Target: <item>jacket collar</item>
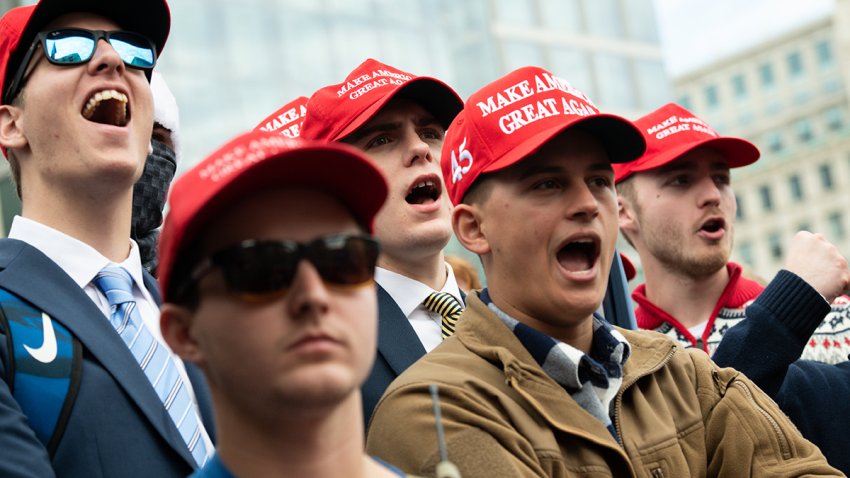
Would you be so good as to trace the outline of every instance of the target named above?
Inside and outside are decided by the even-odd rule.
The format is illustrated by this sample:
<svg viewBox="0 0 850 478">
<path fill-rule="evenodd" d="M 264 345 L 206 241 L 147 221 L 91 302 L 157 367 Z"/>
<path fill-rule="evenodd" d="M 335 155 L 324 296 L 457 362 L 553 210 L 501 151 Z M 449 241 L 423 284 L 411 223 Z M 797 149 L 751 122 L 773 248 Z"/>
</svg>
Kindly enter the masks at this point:
<svg viewBox="0 0 850 478">
<path fill-rule="evenodd" d="M 580 407 L 559 384 L 547 375 L 513 333 L 480 299 L 476 291 L 467 295 L 467 307 L 455 332 L 457 339 L 470 351 L 503 370 L 506 382 L 514 389 L 553 426 L 567 433 L 581 436 L 605 446 L 620 447 L 602 423 Z M 620 392 L 642 377 L 660 368 L 676 349 L 676 345 L 669 339 L 660 335 L 642 331 L 633 331 L 617 328 L 632 346 L 631 354 L 623 369 L 623 387 Z"/>
</svg>

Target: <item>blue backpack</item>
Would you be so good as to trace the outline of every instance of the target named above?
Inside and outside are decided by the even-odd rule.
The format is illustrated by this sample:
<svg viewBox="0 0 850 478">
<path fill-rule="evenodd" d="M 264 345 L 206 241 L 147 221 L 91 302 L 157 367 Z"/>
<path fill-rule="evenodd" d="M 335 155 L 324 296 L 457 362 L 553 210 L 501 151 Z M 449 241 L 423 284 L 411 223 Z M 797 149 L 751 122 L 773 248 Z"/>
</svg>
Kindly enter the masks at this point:
<svg viewBox="0 0 850 478">
<path fill-rule="evenodd" d="M 6 359 L 6 381 L 15 399 L 25 414 L 29 424 L 52 458 L 64 432 L 80 383 L 82 360 L 82 347 L 78 340 L 63 326 L 30 304 L 4 289 L 0 289 L 0 331 L 5 334 L 9 355 Z"/>
</svg>

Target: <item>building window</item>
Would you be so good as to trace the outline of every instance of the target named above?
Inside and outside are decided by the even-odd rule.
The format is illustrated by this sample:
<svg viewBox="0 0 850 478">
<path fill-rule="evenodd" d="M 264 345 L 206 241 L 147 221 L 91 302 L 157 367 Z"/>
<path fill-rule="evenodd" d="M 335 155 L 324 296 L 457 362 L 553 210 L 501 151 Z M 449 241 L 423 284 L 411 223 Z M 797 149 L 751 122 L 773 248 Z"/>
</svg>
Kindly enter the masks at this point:
<svg viewBox="0 0 850 478">
<path fill-rule="evenodd" d="M 655 9 L 653 0 L 630 0 L 621 3 L 628 33 L 630 38 L 645 42 L 649 42 L 657 44 L 659 40 L 658 35 L 659 29 L 657 25 L 655 14 Z M 564 0 L 553 0 L 561 2 Z"/>
<path fill-rule="evenodd" d="M 768 147 L 771 152 L 775 153 L 779 153 L 783 148 L 782 136 L 779 131 L 773 131 L 768 133 L 767 142 Z"/>
<path fill-rule="evenodd" d="M 827 127 L 831 130 L 840 130 L 844 125 L 845 120 L 844 117 L 844 111 L 842 107 L 838 106 L 834 106 L 827 109 L 824 114 Z"/>
<path fill-rule="evenodd" d="M 535 25 L 535 8 L 529 0 L 499 0 L 497 4 L 497 18 L 499 22 L 513 26 L 530 27 Z"/>
<path fill-rule="evenodd" d="M 777 100 L 771 100 L 766 102 L 766 105 L 764 109 L 766 115 L 775 115 L 781 112 L 783 110 L 781 101 Z"/>
<path fill-rule="evenodd" d="M 769 88 L 775 86 L 775 81 L 773 69 L 773 65 L 769 63 L 764 63 L 759 68 L 759 75 L 762 87 Z"/>
<path fill-rule="evenodd" d="M 843 215 L 841 212 L 835 212 L 830 214 L 828 218 L 829 227 L 832 234 L 832 238 L 837 241 L 845 240 L 846 235 L 846 231 L 844 226 Z"/>
<path fill-rule="evenodd" d="M 636 107 L 636 95 L 634 89 L 633 73 L 628 58 L 621 55 L 597 53 L 593 55 L 599 95 L 598 101 L 615 110 L 628 110 Z"/>
<path fill-rule="evenodd" d="M 807 222 L 801 222 L 797 227 L 796 231 L 812 231 L 811 224 Z"/>
<path fill-rule="evenodd" d="M 783 255 L 783 249 L 781 237 L 778 232 L 774 232 L 769 235 L 768 239 L 770 254 L 775 259 L 781 259 Z"/>
<path fill-rule="evenodd" d="M 751 267 L 755 266 L 754 265 L 754 260 L 752 246 L 751 242 L 744 242 L 738 247 L 738 251 L 742 262 Z"/>
<path fill-rule="evenodd" d="M 778 131 L 772 131 L 767 134 L 767 149 L 769 149 L 771 153 L 777 153 L 782 151 L 782 134 Z"/>
<path fill-rule="evenodd" d="M 745 78 L 743 74 L 737 74 L 732 77 L 732 85 L 733 93 L 736 99 L 741 100 L 745 99 L 747 95 Z"/>
<path fill-rule="evenodd" d="M 583 32 L 583 25 L 580 16 L 575 13 L 579 11 L 578 0 L 543 0 L 540 2 L 541 16 L 544 26 L 552 30 L 567 32 Z M 509 3 L 504 1 L 501 3 Z"/>
<path fill-rule="evenodd" d="M 635 60 L 633 64 L 639 91 L 640 103 L 647 108 L 653 108 L 661 104 L 669 102 L 670 94 L 672 88 L 669 82 L 669 77 L 664 68 L 664 64 L 660 61 L 652 60 Z"/>
<path fill-rule="evenodd" d="M 584 18 L 590 34 L 606 38 L 614 38 L 618 39 L 625 38 L 625 30 L 622 18 L 622 11 L 619 0 L 596 0 L 582 2 L 584 9 Z M 502 0 L 505 1 L 513 1 L 511 0 Z"/>
<path fill-rule="evenodd" d="M 709 86 L 704 89 L 706 103 L 709 108 L 715 108 L 718 106 L 719 100 L 717 88 L 714 84 Z"/>
<path fill-rule="evenodd" d="M 789 74 L 792 78 L 798 78 L 802 76 L 803 70 L 803 65 L 802 56 L 800 52 L 791 52 L 787 57 L 788 66 Z"/>
<path fill-rule="evenodd" d="M 538 44 L 521 40 L 505 40 L 502 44 L 503 61 L 506 69 L 511 70 L 530 64 L 542 64 L 543 60 L 543 53 L 542 49 Z"/>
<path fill-rule="evenodd" d="M 678 104 L 684 108 L 689 110 L 692 108 L 690 96 L 686 95 L 682 95 L 678 100 Z"/>
<path fill-rule="evenodd" d="M 804 197 L 800 176 L 796 174 L 789 177 L 789 184 L 791 195 L 794 200 L 800 200 Z"/>
<path fill-rule="evenodd" d="M 588 53 L 584 50 L 565 47 L 552 47 L 549 52 L 551 71 L 560 77 L 568 79 L 569 83 L 593 99 L 597 99 L 595 87 L 593 80 L 592 68 L 588 59 Z"/>
<path fill-rule="evenodd" d="M 795 128 L 798 139 L 802 142 L 809 142 L 813 137 L 812 126 L 810 120 L 806 118 L 800 120 L 795 123 Z"/>
<path fill-rule="evenodd" d="M 826 190 L 833 190 L 834 185 L 831 166 L 828 164 L 824 164 L 819 167 L 819 174 L 821 182 L 822 187 Z"/>
<path fill-rule="evenodd" d="M 762 185 L 759 189 L 759 195 L 761 199 L 762 207 L 765 211 L 772 211 L 773 207 L 772 196 L 771 188 L 767 185 Z"/>
<path fill-rule="evenodd" d="M 833 65 L 833 61 L 832 44 L 827 40 L 820 40 L 815 46 L 816 54 L 818 62 L 821 68 L 827 69 Z"/>
</svg>

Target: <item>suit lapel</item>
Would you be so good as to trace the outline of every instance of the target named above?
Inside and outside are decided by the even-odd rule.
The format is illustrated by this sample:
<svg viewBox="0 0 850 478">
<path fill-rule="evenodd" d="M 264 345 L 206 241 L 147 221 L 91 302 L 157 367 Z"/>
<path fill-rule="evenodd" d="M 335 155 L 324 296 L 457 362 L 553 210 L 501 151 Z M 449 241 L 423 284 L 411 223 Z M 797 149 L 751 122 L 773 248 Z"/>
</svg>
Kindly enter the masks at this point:
<svg viewBox="0 0 850 478">
<path fill-rule="evenodd" d="M 413 363 L 425 354 L 425 349 L 408 320 L 391 296 L 378 284 L 377 289 L 379 307 L 378 340 L 378 353 L 381 354 L 396 374 L 400 374 Z"/>
<path fill-rule="evenodd" d="M 165 440 L 189 463 L 194 466 L 194 460 L 165 408 L 144 373 L 127 347 L 101 311 L 88 296 L 61 268 L 39 251 L 23 242 L 4 238 L 0 243 L 0 286 L 17 295 L 45 312 L 53 319 L 65 325 L 121 386 Z"/>
</svg>

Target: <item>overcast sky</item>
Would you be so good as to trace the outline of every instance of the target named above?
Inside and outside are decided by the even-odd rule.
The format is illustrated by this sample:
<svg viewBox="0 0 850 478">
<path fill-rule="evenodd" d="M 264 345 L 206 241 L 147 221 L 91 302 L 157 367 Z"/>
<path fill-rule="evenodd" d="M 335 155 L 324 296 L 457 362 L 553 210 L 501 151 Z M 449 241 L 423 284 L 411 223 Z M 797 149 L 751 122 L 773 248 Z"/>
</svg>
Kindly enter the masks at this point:
<svg viewBox="0 0 850 478">
<path fill-rule="evenodd" d="M 827 16 L 834 8 L 835 0 L 654 0 L 665 58 L 669 73 L 675 76 L 692 70 L 713 60 L 746 48 L 813 20 Z"/>
</svg>

